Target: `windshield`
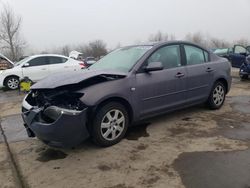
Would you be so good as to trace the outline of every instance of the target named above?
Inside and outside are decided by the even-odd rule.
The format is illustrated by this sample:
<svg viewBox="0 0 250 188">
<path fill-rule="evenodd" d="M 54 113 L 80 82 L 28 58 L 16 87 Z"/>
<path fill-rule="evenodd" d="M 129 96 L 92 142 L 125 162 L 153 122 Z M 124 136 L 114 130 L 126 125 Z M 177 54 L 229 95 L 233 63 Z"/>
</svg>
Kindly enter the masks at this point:
<svg viewBox="0 0 250 188">
<path fill-rule="evenodd" d="M 18 66 L 22 64 L 24 62 L 30 58 L 31 57 L 27 57 L 23 59 L 14 64 L 14 66 Z"/>
<path fill-rule="evenodd" d="M 216 54 L 224 54 L 228 53 L 228 48 L 224 48 L 222 49 L 217 49 L 213 52 Z"/>
<path fill-rule="evenodd" d="M 131 69 L 135 64 L 148 50 L 152 48 L 152 46 L 147 46 L 143 45 L 145 46 L 138 46 L 126 47 L 118 49 L 110 53 L 91 66 L 89 69 L 91 70 L 100 69 L 111 69 L 120 71 L 125 72 L 129 72 Z"/>
</svg>

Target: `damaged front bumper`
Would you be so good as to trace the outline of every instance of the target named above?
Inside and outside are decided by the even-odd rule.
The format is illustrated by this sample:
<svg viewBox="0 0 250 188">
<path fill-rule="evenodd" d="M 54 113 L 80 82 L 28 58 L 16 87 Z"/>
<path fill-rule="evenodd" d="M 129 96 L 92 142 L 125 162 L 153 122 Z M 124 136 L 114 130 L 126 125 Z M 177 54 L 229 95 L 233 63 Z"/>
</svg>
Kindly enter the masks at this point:
<svg viewBox="0 0 250 188">
<path fill-rule="evenodd" d="M 86 125 L 87 107 L 81 111 L 77 111 L 65 109 L 54 106 L 49 107 L 45 109 L 41 108 L 28 106 L 26 103 L 23 107 L 22 117 L 24 121 L 24 125 L 26 128 L 29 137 L 33 137 L 35 136 L 47 144 L 54 147 L 70 147 L 75 146 L 83 141 L 89 137 L 89 133 Z"/>
</svg>

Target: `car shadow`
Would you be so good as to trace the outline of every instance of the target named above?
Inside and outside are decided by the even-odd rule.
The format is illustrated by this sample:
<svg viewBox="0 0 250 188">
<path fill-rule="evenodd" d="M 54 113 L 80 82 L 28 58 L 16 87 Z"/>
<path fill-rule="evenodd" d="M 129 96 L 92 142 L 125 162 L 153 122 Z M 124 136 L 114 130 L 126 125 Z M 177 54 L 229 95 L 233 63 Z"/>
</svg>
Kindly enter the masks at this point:
<svg viewBox="0 0 250 188">
<path fill-rule="evenodd" d="M 138 141 L 139 138 L 144 137 L 150 137 L 150 135 L 147 131 L 148 126 L 154 126 L 154 124 L 160 122 L 164 121 L 168 121 L 174 117 L 176 118 L 180 117 L 180 119 L 190 119 L 189 114 L 192 114 L 196 112 L 204 112 L 210 110 L 204 105 L 197 105 L 187 109 L 183 109 L 176 111 L 171 112 L 148 119 L 133 125 L 129 127 L 126 134 L 123 139 L 125 139 L 131 141 Z M 66 153 L 75 152 L 79 152 L 99 149 L 103 149 L 103 147 L 98 146 L 94 144 L 91 140 L 91 138 L 89 138 L 77 146 L 71 148 L 63 149 Z"/>
</svg>

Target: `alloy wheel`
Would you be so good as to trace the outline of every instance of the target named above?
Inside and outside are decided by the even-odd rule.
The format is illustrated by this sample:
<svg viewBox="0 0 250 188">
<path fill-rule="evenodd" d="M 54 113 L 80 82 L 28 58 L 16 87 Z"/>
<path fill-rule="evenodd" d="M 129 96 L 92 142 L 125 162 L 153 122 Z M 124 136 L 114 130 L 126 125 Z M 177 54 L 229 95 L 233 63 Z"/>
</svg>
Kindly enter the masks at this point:
<svg viewBox="0 0 250 188">
<path fill-rule="evenodd" d="M 13 90 L 18 88 L 19 83 L 18 79 L 14 78 L 10 78 L 9 80 L 8 78 L 7 85 L 10 89 L 14 89 Z"/>
<path fill-rule="evenodd" d="M 220 106 L 223 102 L 224 101 L 225 93 L 224 89 L 221 85 L 217 85 L 214 90 L 213 93 L 213 99 L 214 103 L 216 106 Z"/>
<path fill-rule="evenodd" d="M 113 109 L 109 111 L 104 115 L 104 116 L 101 123 L 101 133 L 103 138 L 110 141 L 114 140 L 119 137 L 122 133 L 125 127 L 125 117 L 123 113 L 119 110 L 117 109 Z"/>
</svg>

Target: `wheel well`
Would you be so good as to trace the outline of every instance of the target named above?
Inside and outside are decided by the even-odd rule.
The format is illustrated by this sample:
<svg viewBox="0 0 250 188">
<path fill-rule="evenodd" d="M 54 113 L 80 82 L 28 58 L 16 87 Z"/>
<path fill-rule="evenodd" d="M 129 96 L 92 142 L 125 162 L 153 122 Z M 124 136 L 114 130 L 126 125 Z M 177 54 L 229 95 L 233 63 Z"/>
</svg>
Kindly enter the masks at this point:
<svg viewBox="0 0 250 188">
<path fill-rule="evenodd" d="M 15 77 L 19 79 L 19 76 L 15 75 L 10 75 L 6 77 L 5 76 L 3 83 L 6 87 L 6 80 L 11 77 Z"/>
<path fill-rule="evenodd" d="M 97 109 L 98 110 L 101 107 L 110 102 L 117 102 L 123 105 L 127 110 L 129 117 L 129 121 L 132 122 L 133 120 L 133 110 L 130 104 L 126 99 L 118 97 L 111 97 L 113 98 L 109 98 L 105 100 L 100 103 L 95 107 L 94 111 L 95 113 Z"/>
<path fill-rule="evenodd" d="M 226 80 L 227 79 L 221 78 L 217 80 L 216 81 L 216 82 L 220 82 L 223 83 L 224 87 L 225 85 L 226 92 L 228 92 L 228 84 Z"/>
</svg>

